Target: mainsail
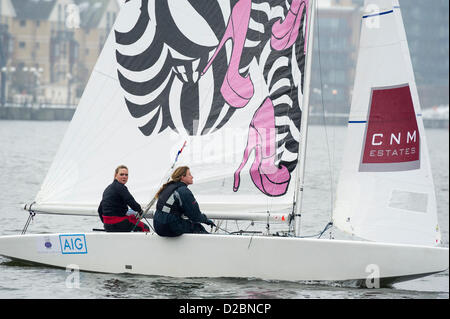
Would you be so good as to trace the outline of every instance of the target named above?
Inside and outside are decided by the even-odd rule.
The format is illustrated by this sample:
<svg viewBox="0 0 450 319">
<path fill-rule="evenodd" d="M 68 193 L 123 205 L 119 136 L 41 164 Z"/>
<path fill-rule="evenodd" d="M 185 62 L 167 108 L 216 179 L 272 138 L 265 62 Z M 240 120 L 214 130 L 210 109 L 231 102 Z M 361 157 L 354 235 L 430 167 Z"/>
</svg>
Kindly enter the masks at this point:
<svg viewBox="0 0 450 319">
<path fill-rule="evenodd" d="M 40 211 L 79 214 L 94 214 L 105 188 L 112 180 L 115 167 L 123 163 L 129 167 L 130 178 L 127 186 L 138 201 L 143 205 L 150 201 L 164 180 L 176 154 L 186 140 L 187 144 L 178 162 L 189 166 L 194 177 L 193 190 L 204 212 L 234 212 L 247 213 L 272 211 L 292 207 L 297 161 L 299 149 L 302 90 L 306 43 L 305 39 L 308 5 L 308 0 L 277 1 L 221 0 L 199 2 L 183 0 L 131 0 L 125 2 L 100 55 L 72 121 L 33 205 L 33 209 Z"/>
<path fill-rule="evenodd" d="M 435 245 L 440 243 L 440 235 L 437 218 L 435 194 L 419 100 L 406 37 L 398 1 L 386 0 L 366 0 L 365 4 L 366 12 L 362 18 L 362 26 L 360 44 L 344 159 L 337 191 L 334 215 L 334 225 L 347 232 L 365 239 L 382 242 Z"/>
</svg>

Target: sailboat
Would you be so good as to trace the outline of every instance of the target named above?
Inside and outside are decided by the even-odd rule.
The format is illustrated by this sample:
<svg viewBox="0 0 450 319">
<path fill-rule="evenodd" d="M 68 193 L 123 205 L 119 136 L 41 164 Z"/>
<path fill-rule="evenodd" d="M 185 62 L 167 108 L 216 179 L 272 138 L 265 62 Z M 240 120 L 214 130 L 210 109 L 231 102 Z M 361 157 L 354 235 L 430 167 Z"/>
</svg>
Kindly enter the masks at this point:
<svg viewBox="0 0 450 319">
<path fill-rule="evenodd" d="M 182 145 L 187 144 L 177 163 L 188 165 L 196 181 L 190 186 L 203 212 L 215 222 L 233 220 L 268 225 L 262 232 L 213 232 L 209 234 L 187 234 L 174 238 L 159 237 L 155 232 L 110 233 L 99 231 L 72 233 L 26 234 L 0 237 L 0 254 L 6 257 L 64 268 L 72 264 L 84 271 L 182 277 L 230 277 L 296 281 L 363 281 L 375 276 L 384 283 L 393 283 L 445 271 L 448 267 L 448 248 L 442 246 L 437 218 L 435 195 L 419 101 L 398 0 L 366 0 L 364 8 L 371 9 L 362 16 L 360 44 L 344 160 L 332 219 L 333 225 L 358 239 L 304 238 L 301 232 L 302 205 L 306 151 L 314 26 L 317 9 L 315 0 L 220 0 L 207 2 L 128 0 L 124 4 L 100 55 L 75 114 L 34 202 L 23 207 L 31 214 L 57 214 L 95 216 L 104 189 L 112 180 L 115 166 L 126 164 L 130 171 L 129 190 L 143 207 L 149 202 L 170 173 L 170 166 Z M 285 232 L 271 232 L 270 225 L 274 223 L 286 228 Z M 151 208 L 146 218 L 153 217 Z"/>
</svg>

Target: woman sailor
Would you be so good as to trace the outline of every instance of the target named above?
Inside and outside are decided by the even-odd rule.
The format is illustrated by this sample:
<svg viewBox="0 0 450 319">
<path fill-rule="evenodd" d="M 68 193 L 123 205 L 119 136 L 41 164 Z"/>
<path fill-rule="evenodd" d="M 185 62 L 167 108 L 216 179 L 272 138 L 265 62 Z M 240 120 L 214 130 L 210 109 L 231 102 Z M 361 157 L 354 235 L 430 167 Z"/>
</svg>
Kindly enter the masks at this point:
<svg viewBox="0 0 450 319">
<path fill-rule="evenodd" d="M 188 166 L 180 166 L 172 173 L 170 181 L 162 186 L 156 196 L 158 200 L 156 207 L 156 211 L 154 215 L 153 222 L 156 233 L 161 236 L 173 237 L 178 236 L 184 233 L 208 233 L 200 223 L 204 223 L 211 226 L 216 226 L 205 214 L 201 213 L 199 206 L 191 191 L 188 189 L 188 185 L 193 184 L 193 177 Z"/>
<path fill-rule="evenodd" d="M 101 202 L 98 209 L 99 216 L 104 225 L 104 229 L 108 232 L 129 232 L 133 230 L 138 231 L 149 232 L 149 227 L 140 221 L 136 226 L 137 221 L 136 214 L 142 213 L 142 209 L 141 207 L 130 193 L 125 185 L 128 180 L 128 167 L 121 165 L 116 168 L 113 182 L 104 190 Z M 131 207 L 132 210 L 128 210 L 128 206 Z"/>
</svg>

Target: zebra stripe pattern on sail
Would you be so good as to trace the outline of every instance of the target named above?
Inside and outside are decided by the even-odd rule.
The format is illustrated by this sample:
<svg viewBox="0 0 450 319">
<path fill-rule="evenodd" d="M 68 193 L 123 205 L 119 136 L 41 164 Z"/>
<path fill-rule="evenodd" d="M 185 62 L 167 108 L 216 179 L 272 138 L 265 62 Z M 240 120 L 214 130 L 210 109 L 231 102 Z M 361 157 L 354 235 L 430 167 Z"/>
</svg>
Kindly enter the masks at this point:
<svg viewBox="0 0 450 319">
<path fill-rule="evenodd" d="M 144 124 L 139 127 L 144 135 L 150 135 L 154 132 L 161 132 L 168 127 L 180 133 L 184 131 L 190 135 L 206 134 L 211 129 L 218 129 L 224 125 L 234 112 L 234 108 L 223 112 L 222 108 L 228 108 L 219 92 L 221 79 L 220 72 L 213 72 L 212 76 L 207 76 L 200 78 L 200 72 L 203 67 L 207 63 L 210 47 L 196 43 L 185 35 L 177 24 L 176 17 L 166 0 L 154 2 L 144 0 L 140 1 L 131 1 L 125 4 L 139 10 L 140 14 L 133 28 L 127 32 L 120 32 L 115 30 L 117 49 L 116 54 L 118 65 L 118 77 L 124 92 L 126 104 L 131 115 L 136 118 L 144 118 Z M 214 15 L 206 15 L 209 10 L 221 12 L 217 2 L 212 2 L 208 9 L 195 3 L 191 6 L 199 14 L 196 18 L 205 20 L 204 25 L 210 26 L 210 31 L 217 39 L 225 26 L 215 19 Z M 219 65 L 227 65 L 226 53 L 221 53 L 213 64 L 213 68 L 220 69 Z"/>
<path fill-rule="evenodd" d="M 224 34 L 228 21 L 233 9 L 241 0 L 210 1 L 206 7 L 194 1 L 167 1 L 132 0 L 125 3 L 123 10 L 130 10 L 133 14 L 124 16 L 128 20 L 121 22 L 128 27 L 121 27 L 120 15 L 115 27 L 117 69 L 119 81 L 124 93 L 125 102 L 131 115 L 139 121 L 139 128 L 145 136 L 161 132 L 168 128 L 180 133 L 191 135 L 201 135 L 213 132 L 223 127 L 238 110 L 227 103 L 220 90 L 231 58 L 233 47 L 228 45 L 218 52 L 211 65 L 211 72 L 201 73 Z M 269 93 L 269 98 L 273 101 L 277 133 L 278 161 L 292 171 L 295 167 L 297 159 L 301 112 L 300 103 L 302 89 L 298 89 L 303 80 L 304 58 L 304 40 L 302 31 L 293 46 L 282 50 L 274 50 L 270 43 L 273 25 L 276 21 L 285 19 L 290 9 L 289 1 L 273 1 L 253 0 L 244 46 L 239 63 L 239 73 L 243 76 L 248 76 L 251 63 L 256 61 L 264 77 Z M 202 26 L 202 34 L 210 35 L 201 39 L 185 24 L 186 19 Z M 303 12 L 301 29 L 306 18 Z"/>
</svg>

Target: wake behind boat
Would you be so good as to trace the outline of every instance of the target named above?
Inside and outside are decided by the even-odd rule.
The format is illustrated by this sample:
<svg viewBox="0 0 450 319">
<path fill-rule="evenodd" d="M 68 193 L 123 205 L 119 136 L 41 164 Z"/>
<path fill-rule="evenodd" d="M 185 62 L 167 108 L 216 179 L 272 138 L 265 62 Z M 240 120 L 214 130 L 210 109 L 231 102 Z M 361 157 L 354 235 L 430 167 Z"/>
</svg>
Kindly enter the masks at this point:
<svg viewBox="0 0 450 319">
<path fill-rule="evenodd" d="M 119 163 L 126 163 L 134 175 L 129 185 L 141 205 L 145 206 L 159 188 L 178 149 L 188 141 L 179 163 L 188 165 L 196 174 L 196 184 L 192 187 L 201 208 L 211 219 L 222 220 L 259 221 L 268 225 L 261 233 L 186 234 L 176 238 L 165 238 L 152 233 L 105 233 L 35 234 L 0 237 L 0 254 L 12 258 L 60 267 L 76 265 L 80 270 L 113 273 L 126 273 L 180 277 L 238 277 L 296 281 L 300 280 L 333 281 L 379 279 L 385 284 L 428 275 L 448 269 L 448 248 L 442 248 L 436 210 L 436 201 L 419 101 L 398 1 L 388 0 L 367 0 L 364 6 L 371 10 L 362 16 L 361 38 L 345 155 L 332 219 L 333 225 L 362 240 L 340 240 L 301 237 L 302 204 L 306 150 L 314 23 L 317 8 L 314 0 L 268 1 L 209 2 L 208 8 L 195 7 L 186 2 L 134 0 L 124 5 L 97 63 L 72 121 L 34 203 L 25 207 L 31 213 L 95 215 L 103 189 L 111 181 L 111 172 Z M 287 231 L 272 232 L 271 223 L 281 223 Z M 118 145 L 127 147 L 118 154 Z"/>
</svg>

